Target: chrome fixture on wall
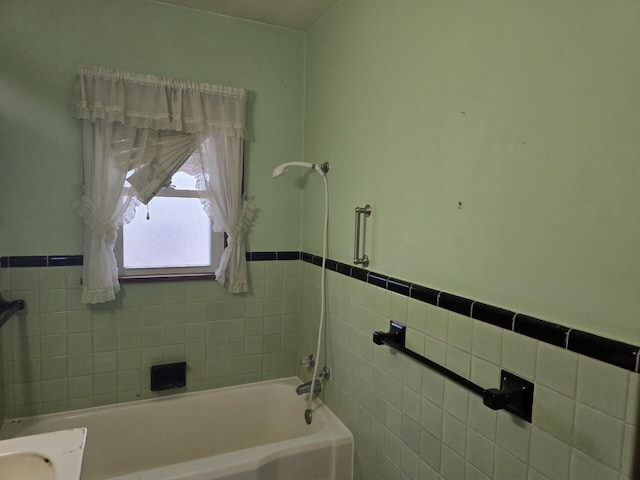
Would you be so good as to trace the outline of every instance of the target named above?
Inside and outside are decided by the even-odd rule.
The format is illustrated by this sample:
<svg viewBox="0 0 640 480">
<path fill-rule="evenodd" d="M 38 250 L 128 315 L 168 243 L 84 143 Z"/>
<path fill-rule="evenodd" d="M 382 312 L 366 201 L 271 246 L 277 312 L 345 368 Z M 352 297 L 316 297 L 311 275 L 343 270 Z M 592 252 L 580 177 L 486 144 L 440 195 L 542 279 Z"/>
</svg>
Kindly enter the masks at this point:
<svg viewBox="0 0 640 480">
<path fill-rule="evenodd" d="M 313 390 L 314 393 L 321 393 L 323 389 L 323 383 L 329 380 L 331 376 L 331 372 L 329 367 L 325 366 L 318 374 L 316 379 L 314 383 Z M 296 387 L 296 391 L 297 395 L 310 394 L 312 386 L 312 381 L 309 381 L 300 385 Z"/>
<path fill-rule="evenodd" d="M 5 301 L 0 294 L 0 328 L 8 321 L 11 316 L 19 310 L 23 310 L 25 307 L 25 301 L 23 300 Z"/>
<path fill-rule="evenodd" d="M 355 223 L 354 254 L 354 258 L 353 263 L 357 265 L 362 265 L 366 268 L 369 264 L 369 258 L 366 254 L 360 257 L 360 249 L 361 223 L 361 219 L 362 215 L 368 218 L 371 214 L 371 207 L 368 203 L 363 207 L 355 207 Z M 364 251 L 364 245 L 363 248 Z"/>
<path fill-rule="evenodd" d="M 316 362 L 315 355 L 312 353 L 306 356 L 305 356 L 300 359 L 300 365 L 307 368 L 311 368 L 315 367 Z"/>
</svg>

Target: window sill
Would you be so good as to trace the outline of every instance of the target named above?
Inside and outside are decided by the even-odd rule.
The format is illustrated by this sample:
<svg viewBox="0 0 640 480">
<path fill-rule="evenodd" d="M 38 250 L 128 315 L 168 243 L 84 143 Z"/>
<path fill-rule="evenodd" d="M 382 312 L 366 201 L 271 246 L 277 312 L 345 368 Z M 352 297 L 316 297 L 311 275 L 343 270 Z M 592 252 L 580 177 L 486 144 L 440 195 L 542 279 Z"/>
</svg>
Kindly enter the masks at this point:
<svg viewBox="0 0 640 480">
<path fill-rule="evenodd" d="M 202 273 L 198 274 L 176 274 L 154 275 L 144 275 L 120 277 L 118 279 L 120 283 L 145 283 L 150 282 L 173 281 L 196 280 L 215 280 L 215 274 L 211 273 Z"/>
</svg>

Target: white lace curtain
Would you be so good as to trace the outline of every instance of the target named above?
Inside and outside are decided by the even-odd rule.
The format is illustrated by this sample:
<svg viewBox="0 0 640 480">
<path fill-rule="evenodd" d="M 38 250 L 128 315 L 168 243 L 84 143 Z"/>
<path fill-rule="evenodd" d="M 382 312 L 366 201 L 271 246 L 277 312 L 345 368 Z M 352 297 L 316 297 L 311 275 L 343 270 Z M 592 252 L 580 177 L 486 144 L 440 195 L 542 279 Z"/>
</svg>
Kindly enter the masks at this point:
<svg viewBox="0 0 640 480">
<path fill-rule="evenodd" d="M 83 120 L 83 151 L 84 175 L 83 194 L 75 204 L 85 221 L 84 238 L 83 303 L 100 303 L 114 300 L 119 288 L 116 259 L 113 251 L 119 226 L 133 218 L 138 200 L 146 203 L 168 182 L 175 171 L 195 152 L 199 163 L 197 182 L 204 208 L 212 221 L 214 230 L 228 233 L 228 243 L 216 272 L 216 279 L 233 293 L 248 292 L 244 240 L 244 235 L 251 220 L 253 207 L 242 195 L 243 150 L 246 93 L 243 89 L 178 80 L 95 67 L 81 67 L 73 101 L 73 115 Z M 124 188 L 125 177 L 132 187 L 128 196 Z"/>
</svg>

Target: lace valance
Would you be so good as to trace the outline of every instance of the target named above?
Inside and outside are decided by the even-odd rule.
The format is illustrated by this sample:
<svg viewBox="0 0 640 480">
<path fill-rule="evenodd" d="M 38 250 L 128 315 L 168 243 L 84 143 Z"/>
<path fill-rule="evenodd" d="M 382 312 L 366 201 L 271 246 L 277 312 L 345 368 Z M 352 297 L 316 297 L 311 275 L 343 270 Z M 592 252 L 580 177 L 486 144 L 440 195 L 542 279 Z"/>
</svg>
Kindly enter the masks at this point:
<svg viewBox="0 0 640 480">
<path fill-rule="evenodd" d="M 98 67 L 80 67 L 78 80 L 73 100 L 73 116 L 93 122 L 97 119 L 120 123 L 124 126 L 157 130 L 169 130 L 187 133 L 198 133 L 207 132 L 229 137 L 246 138 L 245 117 L 246 91 L 240 88 L 207 84 L 114 70 Z"/>
</svg>

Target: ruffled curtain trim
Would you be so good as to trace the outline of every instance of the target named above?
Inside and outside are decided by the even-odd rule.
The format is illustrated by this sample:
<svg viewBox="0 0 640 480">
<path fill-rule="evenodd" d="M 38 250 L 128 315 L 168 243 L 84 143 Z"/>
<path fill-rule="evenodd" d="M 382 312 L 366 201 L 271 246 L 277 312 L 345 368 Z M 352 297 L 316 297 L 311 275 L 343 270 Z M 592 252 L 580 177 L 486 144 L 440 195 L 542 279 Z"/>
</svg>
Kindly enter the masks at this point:
<svg viewBox="0 0 640 480">
<path fill-rule="evenodd" d="M 199 133 L 206 132 L 229 137 L 246 138 L 245 117 L 246 90 L 235 87 L 223 86 L 108 69 L 94 66 L 90 67 L 84 66 L 79 69 L 79 76 L 72 104 L 72 112 L 75 117 L 93 122 L 97 119 L 120 123 L 127 126 L 157 130 L 170 130 L 187 133 Z"/>
<path fill-rule="evenodd" d="M 121 211 L 122 215 L 116 215 L 123 220 L 114 222 L 105 217 L 95 206 L 89 197 L 85 195 L 81 195 L 73 204 L 80 216 L 83 217 L 85 223 L 94 234 L 99 235 L 114 235 L 122 224 L 128 224 L 135 218 L 136 208 L 140 205 L 140 201 L 136 197 L 136 191 L 132 189 L 132 194 L 126 197 Z"/>
<path fill-rule="evenodd" d="M 81 302 L 87 304 L 92 304 L 103 303 L 115 300 L 116 296 L 120 289 L 118 282 L 116 281 L 112 287 L 96 288 L 83 288 Z"/>
</svg>

